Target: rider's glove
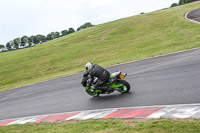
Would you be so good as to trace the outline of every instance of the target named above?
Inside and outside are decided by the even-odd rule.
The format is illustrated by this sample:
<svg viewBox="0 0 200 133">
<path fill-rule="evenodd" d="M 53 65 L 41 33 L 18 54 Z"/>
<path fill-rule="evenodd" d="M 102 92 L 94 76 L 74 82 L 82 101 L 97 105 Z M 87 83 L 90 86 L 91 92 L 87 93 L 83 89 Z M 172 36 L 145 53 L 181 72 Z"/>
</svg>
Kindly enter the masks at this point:
<svg viewBox="0 0 200 133">
<path fill-rule="evenodd" d="M 83 74 L 83 77 L 87 77 L 88 75 L 88 73 Z"/>
</svg>

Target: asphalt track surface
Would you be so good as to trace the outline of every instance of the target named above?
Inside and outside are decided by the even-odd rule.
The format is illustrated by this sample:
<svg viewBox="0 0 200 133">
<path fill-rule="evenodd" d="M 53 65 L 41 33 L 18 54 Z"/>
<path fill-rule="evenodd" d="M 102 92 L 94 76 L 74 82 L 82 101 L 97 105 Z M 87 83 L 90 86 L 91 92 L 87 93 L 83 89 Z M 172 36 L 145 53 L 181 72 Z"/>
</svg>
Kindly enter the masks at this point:
<svg viewBox="0 0 200 133">
<path fill-rule="evenodd" d="M 107 95 L 101 95 L 97 98 L 89 96 L 84 90 L 80 83 L 82 78 L 82 73 L 55 79 L 30 85 L 12 89 L 0 92 L 0 120 L 21 117 L 45 114 L 66 112 L 88 110 L 109 108 L 130 107 L 142 106 L 161 105 L 184 104 L 200 103 L 200 48 L 187 51 L 181 52 L 132 62 L 114 66 L 106 68 L 111 72 L 114 72 L 118 70 L 128 73 L 126 80 L 131 84 L 131 92 L 126 94 L 121 94 L 117 92 Z"/>
<path fill-rule="evenodd" d="M 200 22 L 200 8 L 190 11 L 187 15 L 187 19 L 188 18 L 195 21 Z"/>
</svg>

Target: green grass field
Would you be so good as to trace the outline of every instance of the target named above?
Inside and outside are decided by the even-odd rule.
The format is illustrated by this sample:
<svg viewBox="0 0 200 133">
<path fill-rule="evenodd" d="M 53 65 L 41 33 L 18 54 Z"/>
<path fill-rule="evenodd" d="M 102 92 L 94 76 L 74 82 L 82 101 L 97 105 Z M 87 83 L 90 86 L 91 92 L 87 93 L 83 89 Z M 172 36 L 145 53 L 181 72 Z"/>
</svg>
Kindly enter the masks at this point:
<svg viewBox="0 0 200 133">
<path fill-rule="evenodd" d="M 200 131 L 200 121 L 198 120 L 158 120 L 136 121 L 130 120 L 116 119 L 103 119 L 99 120 L 90 120 L 78 122 L 68 122 L 46 123 L 41 123 L 35 124 L 37 123 L 21 125 L 16 125 L 4 126 L 0 127 L 0 132 L 3 133 L 95 133 L 134 133 L 132 132 L 141 133 L 199 133 Z"/>
<path fill-rule="evenodd" d="M 200 25 L 184 19 L 184 15 L 187 11 L 200 7 L 200 2 L 195 2 L 193 3 L 164 10 L 156 11 L 151 13 L 139 15 L 114 21 L 76 32 L 72 34 L 29 48 L 8 52 L 0 53 L 0 90 L 3 90 L 19 86 L 25 85 L 50 79 L 75 73 L 83 71 L 85 63 L 90 61 L 99 64 L 103 66 L 107 66 L 124 62 L 160 55 L 193 48 L 200 47 Z"/>
</svg>

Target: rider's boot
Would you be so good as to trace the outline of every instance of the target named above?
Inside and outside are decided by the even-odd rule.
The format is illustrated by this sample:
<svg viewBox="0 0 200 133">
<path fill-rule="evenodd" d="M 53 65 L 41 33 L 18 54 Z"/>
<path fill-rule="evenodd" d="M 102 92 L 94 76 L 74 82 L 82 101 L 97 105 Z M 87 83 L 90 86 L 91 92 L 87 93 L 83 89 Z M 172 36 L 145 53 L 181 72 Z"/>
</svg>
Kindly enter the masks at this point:
<svg viewBox="0 0 200 133">
<path fill-rule="evenodd" d="M 107 88 L 108 87 L 105 86 L 101 87 L 102 92 L 104 92 L 104 94 L 107 90 Z"/>
</svg>

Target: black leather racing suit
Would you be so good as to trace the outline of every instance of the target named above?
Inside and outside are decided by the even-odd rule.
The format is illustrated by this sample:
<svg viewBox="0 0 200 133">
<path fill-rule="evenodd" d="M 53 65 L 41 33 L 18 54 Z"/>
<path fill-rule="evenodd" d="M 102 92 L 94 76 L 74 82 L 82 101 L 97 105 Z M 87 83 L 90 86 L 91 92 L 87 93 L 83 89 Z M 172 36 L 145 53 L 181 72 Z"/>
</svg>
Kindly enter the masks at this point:
<svg viewBox="0 0 200 133">
<path fill-rule="evenodd" d="M 101 88 L 99 88 L 99 87 L 108 81 L 110 77 L 110 73 L 105 69 L 102 67 L 98 65 L 95 65 L 89 70 L 90 71 L 86 73 L 89 74 L 89 75 L 91 79 L 89 85 L 89 87 L 92 83 L 94 79 L 94 77 L 97 77 L 98 79 L 97 83 L 95 84 L 95 88 L 96 90 Z"/>
</svg>

